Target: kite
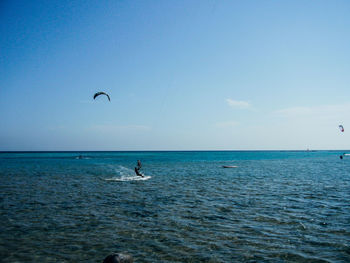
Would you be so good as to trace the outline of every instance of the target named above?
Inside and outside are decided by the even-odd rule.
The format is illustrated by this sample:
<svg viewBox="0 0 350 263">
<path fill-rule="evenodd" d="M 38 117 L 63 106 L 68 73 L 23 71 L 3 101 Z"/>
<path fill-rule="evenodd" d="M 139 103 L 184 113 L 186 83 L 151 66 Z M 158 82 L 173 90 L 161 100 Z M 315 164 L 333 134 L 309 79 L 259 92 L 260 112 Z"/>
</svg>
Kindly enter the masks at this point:
<svg viewBox="0 0 350 263">
<path fill-rule="evenodd" d="M 107 97 L 110 102 L 110 98 L 108 94 L 104 92 L 98 92 L 96 93 L 95 93 L 93 97 L 94 99 L 99 96 L 102 95 L 108 96 Z"/>
</svg>

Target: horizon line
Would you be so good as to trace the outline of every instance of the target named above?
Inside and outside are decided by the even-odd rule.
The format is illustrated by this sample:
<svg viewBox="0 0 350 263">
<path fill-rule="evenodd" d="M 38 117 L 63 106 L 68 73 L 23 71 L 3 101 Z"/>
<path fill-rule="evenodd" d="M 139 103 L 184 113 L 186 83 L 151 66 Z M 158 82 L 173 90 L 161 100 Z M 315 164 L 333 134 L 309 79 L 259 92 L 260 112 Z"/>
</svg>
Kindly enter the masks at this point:
<svg viewBox="0 0 350 263">
<path fill-rule="evenodd" d="M 264 152 L 262 151 L 271 152 L 304 152 L 327 151 L 350 151 L 350 149 L 311 149 L 313 150 L 307 149 L 303 150 L 299 149 L 269 149 L 261 150 L 263 149 L 258 149 L 250 150 L 252 149 L 240 150 L 231 150 L 225 149 L 227 150 L 3 150 L 5 151 L 0 150 L 0 153 L 51 153 L 58 152 L 63 153 L 86 152 Z"/>
</svg>

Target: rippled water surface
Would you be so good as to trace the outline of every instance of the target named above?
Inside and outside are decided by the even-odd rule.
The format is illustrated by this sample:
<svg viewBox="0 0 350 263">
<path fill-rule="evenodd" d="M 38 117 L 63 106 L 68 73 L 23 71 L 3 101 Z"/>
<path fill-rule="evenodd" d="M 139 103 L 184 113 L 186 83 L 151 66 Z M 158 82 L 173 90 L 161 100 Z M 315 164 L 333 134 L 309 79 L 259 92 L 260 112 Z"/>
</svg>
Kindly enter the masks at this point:
<svg viewBox="0 0 350 263">
<path fill-rule="evenodd" d="M 127 252 L 133 255 L 135 262 L 350 262 L 350 158 L 339 159 L 340 152 L 330 151 L 311 152 L 110 152 L 42 153 L 0 153 L 0 253 L 2 262 L 101 262 L 110 252 Z M 144 178 L 135 176 L 133 169 L 138 158 L 142 161 Z M 238 168 L 224 169 L 222 165 L 236 165 Z"/>
</svg>

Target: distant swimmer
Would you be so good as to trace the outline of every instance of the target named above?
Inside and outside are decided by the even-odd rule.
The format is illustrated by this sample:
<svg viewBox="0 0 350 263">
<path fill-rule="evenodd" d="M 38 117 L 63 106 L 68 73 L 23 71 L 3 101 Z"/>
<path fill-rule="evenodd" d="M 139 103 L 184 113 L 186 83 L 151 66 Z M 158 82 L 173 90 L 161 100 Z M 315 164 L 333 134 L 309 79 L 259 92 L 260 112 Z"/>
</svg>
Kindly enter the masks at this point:
<svg viewBox="0 0 350 263">
<path fill-rule="evenodd" d="M 137 163 L 137 167 L 134 168 L 136 169 L 134 169 L 137 176 L 145 177 L 138 171 L 140 170 L 142 166 L 140 160 L 138 160 Z"/>
</svg>

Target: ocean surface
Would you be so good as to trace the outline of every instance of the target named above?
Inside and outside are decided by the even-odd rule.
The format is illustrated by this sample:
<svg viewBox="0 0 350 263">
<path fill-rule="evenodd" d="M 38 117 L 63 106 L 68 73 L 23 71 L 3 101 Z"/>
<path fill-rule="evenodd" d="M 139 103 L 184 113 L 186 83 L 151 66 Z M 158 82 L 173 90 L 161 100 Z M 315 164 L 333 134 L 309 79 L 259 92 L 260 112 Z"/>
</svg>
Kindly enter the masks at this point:
<svg viewBox="0 0 350 263">
<path fill-rule="evenodd" d="M 0 262 L 100 262 L 112 252 L 125 252 L 131 254 L 136 262 L 350 262 L 350 157 L 338 158 L 344 152 L 334 151 L 214 151 L 210 152 L 51 152 L 29 153 L 0 153 Z M 142 162 L 143 178 L 135 176 L 134 168 L 138 159 Z M 226 169 L 222 165 L 234 165 L 238 168 Z"/>
</svg>

